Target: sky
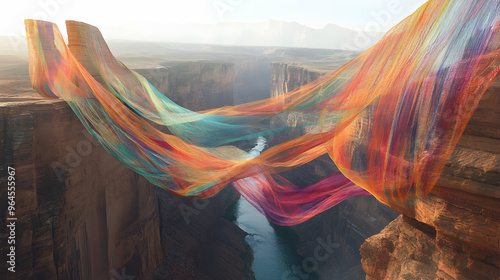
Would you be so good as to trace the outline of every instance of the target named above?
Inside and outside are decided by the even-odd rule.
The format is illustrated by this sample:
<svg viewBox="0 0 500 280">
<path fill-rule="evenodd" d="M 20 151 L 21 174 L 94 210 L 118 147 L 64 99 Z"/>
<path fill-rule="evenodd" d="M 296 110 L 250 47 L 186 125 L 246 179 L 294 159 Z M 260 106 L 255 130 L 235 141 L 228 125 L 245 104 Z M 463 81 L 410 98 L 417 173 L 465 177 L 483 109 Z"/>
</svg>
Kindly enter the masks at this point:
<svg viewBox="0 0 500 280">
<path fill-rule="evenodd" d="M 17 1 L 11 0 L 0 3 L 0 35 L 24 36 L 24 27 L 23 20 L 29 18 L 41 19 L 55 22 L 65 34 L 64 21 L 68 19 L 82 21 L 97 26 L 107 37 L 113 37 L 113 34 L 106 34 L 108 30 L 122 26 L 128 26 L 132 23 L 158 23 L 162 24 L 177 23 L 200 23 L 204 24 L 224 22 L 259 22 L 273 20 L 296 22 L 314 28 L 323 28 L 326 24 L 330 23 L 353 29 L 364 31 L 371 27 L 370 23 L 378 21 L 381 31 L 386 31 L 413 12 L 426 1 L 422 0 L 295 0 L 167 0 L 160 1 L 146 0 L 122 0 L 118 1 L 96 0 L 29 0 Z M 134 37 L 133 31 L 129 38 L 116 38 L 119 39 L 129 39 Z"/>
</svg>

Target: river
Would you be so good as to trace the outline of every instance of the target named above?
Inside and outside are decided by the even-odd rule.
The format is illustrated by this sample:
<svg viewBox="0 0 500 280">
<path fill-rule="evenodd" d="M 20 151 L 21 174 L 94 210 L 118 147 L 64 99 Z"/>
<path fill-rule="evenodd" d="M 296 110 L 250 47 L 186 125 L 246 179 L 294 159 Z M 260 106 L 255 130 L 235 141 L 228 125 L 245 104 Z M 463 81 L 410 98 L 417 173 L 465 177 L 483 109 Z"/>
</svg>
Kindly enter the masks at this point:
<svg viewBox="0 0 500 280">
<path fill-rule="evenodd" d="M 317 275 L 313 274 L 301 274 L 301 278 L 294 271 L 294 267 L 300 267 L 304 258 L 298 255 L 293 244 L 293 234 L 285 228 L 273 225 L 245 199 L 242 196 L 239 201 L 227 210 L 226 215 L 231 220 L 239 227 L 248 233 L 246 240 L 252 249 L 254 257 L 252 268 L 257 280 L 297 280 L 301 279 L 314 280 L 318 279 Z M 263 137 L 259 137 L 254 148 L 248 153 L 255 158 L 266 147 L 266 139 Z"/>
</svg>

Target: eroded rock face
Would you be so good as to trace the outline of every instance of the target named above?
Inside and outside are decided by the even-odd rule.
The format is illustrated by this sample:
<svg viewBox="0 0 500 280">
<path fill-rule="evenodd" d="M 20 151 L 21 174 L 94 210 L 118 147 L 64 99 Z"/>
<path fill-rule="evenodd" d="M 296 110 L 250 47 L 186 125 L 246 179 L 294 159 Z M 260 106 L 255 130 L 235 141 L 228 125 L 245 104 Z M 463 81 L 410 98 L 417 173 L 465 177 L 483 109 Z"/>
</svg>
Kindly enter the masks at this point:
<svg viewBox="0 0 500 280">
<path fill-rule="evenodd" d="M 154 186 L 106 152 L 88 133 L 65 101 L 43 98 L 29 89 L 29 80 L 26 62 L 0 73 L 0 180 L 4 186 L 7 181 L 6 170 L 8 166 L 16 168 L 16 273 L 7 273 L 7 254 L 9 250 L 5 237 L 0 235 L 0 267 L 6 279 L 132 279 L 229 279 L 251 279 L 251 253 L 244 243 L 246 233 L 222 217 L 226 208 L 240 197 L 231 187 L 209 200 L 207 206 L 197 207 L 204 204 L 189 198 L 178 197 Z M 0 188 L 0 225 L 3 233 L 7 223 L 7 188 Z M 160 82 L 167 78 L 160 72 L 153 72 Z M 214 80 L 211 88 L 227 87 Z M 188 223 L 181 209 L 190 214 Z M 216 66 L 208 63 L 209 72 Z M 201 76 L 214 74 L 199 72 Z M 191 87 L 203 87 L 192 83 Z M 201 65 L 197 69 L 206 69 Z"/>
<path fill-rule="evenodd" d="M 228 187 L 212 198 L 204 200 L 198 200 L 184 197 L 174 196 L 164 192 L 159 195 L 162 249 L 166 253 L 162 264 L 144 279 L 190 279 L 197 280 L 228 279 L 253 279 L 251 268 L 253 258 L 251 250 L 244 241 L 246 233 L 235 225 L 222 217 L 227 207 L 237 202 L 240 194 Z"/>
<path fill-rule="evenodd" d="M 233 63 L 211 62 L 188 62 L 151 69 L 136 69 L 137 72 L 142 75 L 156 88 L 177 104 L 183 107 L 196 111 L 234 105 L 233 90 Z"/>
<path fill-rule="evenodd" d="M 360 263 L 361 259 L 359 248 L 367 238 L 379 232 L 395 218 L 397 217 L 397 213 L 385 205 L 377 201 L 374 197 L 359 196 L 350 198 L 305 222 L 285 229 L 291 230 L 297 237 L 296 246 L 299 253 L 306 258 L 317 259 L 317 267 L 314 271 L 322 279 L 363 279 L 365 275 Z M 325 73 L 312 70 L 296 65 L 288 65 L 284 63 L 273 63 L 272 76 L 271 96 L 277 96 L 313 81 Z M 323 155 L 315 160 L 289 172 L 283 172 L 282 175 L 296 185 L 303 185 L 310 184 L 336 172 L 337 168 L 328 155 Z M 271 145 L 294 138 L 310 132 L 298 128 L 279 133 L 269 138 Z M 320 244 L 318 240 L 329 240 L 336 245 L 327 258 L 316 258 L 314 250 Z M 289 115 L 281 121 L 291 124 L 300 116 Z M 295 276 L 300 278 L 300 274 Z"/>
<path fill-rule="evenodd" d="M 270 97 L 276 97 L 300 87 L 301 86 L 309 83 L 317 79 L 322 75 L 327 73 L 310 70 L 301 66 L 293 64 L 278 62 L 273 62 L 271 65 L 272 74 L 271 79 L 271 92 Z"/>
<path fill-rule="evenodd" d="M 436 186 L 426 198 L 407 208 L 393 208 L 403 214 L 378 234 L 368 239 L 361 247 L 362 263 L 368 279 L 497 279 L 500 275 L 500 208 L 500 127 L 498 123 L 500 112 L 500 79 L 497 79 L 492 86 L 485 94 L 447 164 Z"/>
<path fill-rule="evenodd" d="M 78 119 L 64 101 L 43 99 L 30 93 L 16 96 L 31 99 L 17 102 L 3 102 L 0 106 L 1 122 L 5 125 L 2 129 L 3 168 L 10 166 L 16 169 L 16 253 L 16 274 L 6 274 L 13 279 L 111 279 L 113 271 L 121 273 L 122 267 L 128 274 L 137 276 L 159 264 L 162 260 L 157 191 L 147 180 L 136 174 L 110 155 L 90 137 Z M 7 194 L 6 189 L 1 189 L 3 227 L 7 216 L 5 204 Z M 7 246 L 1 246 L 2 269 L 6 269 Z"/>
</svg>

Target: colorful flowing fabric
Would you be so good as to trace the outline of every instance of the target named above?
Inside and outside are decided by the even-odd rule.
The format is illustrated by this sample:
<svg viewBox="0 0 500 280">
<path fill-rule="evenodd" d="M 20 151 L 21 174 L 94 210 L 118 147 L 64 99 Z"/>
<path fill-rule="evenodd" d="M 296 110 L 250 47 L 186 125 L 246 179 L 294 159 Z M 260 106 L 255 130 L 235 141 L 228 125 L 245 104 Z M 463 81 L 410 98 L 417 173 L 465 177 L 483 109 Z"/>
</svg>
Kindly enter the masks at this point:
<svg viewBox="0 0 500 280">
<path fill-rule="evenodd" d="M 273 223 L 291 225 L 302 222 L 352 196 L 371 194 L 384 203 L 404 205 L 424 196 L 431 191 L 482 95 L 500 73 L 500 0 L 464 1 L 428 1 L 413 14 L 394 27 L 374 46 L 340 68 L 303 87 L 276 98 L 199 112 L 194 112 L 177 105 L 157 90 L 143 77 L 114 58 L 97 28 L 86 24 L 68 21 L 69 49 L 55 24 L 43 21 L 25 20 L 30 56 L 30 74 L 34 89 L 44 96 L 65 99 L 87 129 L 112 155 L 153 183 L 178 195 L 208 198 L 230 184 Z M 329 154 L 340 171 L 308 186 L 295 186 L 278 174 L 309 162 L 325 153 Z M 231 145 L 236 141 L 254 139 L 293 128 L 302 128 L 303 135 L 267 149 L 255 157 Z M 295 116 L 300 119 L 296 124 L 270 128 L 269 121 L 278 116 Z"/>
</svg>

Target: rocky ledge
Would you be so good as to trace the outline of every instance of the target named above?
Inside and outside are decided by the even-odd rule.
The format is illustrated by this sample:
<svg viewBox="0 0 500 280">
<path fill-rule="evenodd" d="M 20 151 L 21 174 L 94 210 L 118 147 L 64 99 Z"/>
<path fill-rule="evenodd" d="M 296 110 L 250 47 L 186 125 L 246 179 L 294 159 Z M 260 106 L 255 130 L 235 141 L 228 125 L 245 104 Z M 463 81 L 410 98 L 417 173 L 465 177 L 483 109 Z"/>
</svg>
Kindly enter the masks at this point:
<svg viewBox="0 0 500 280">
<path fill-rule="evenodd" d="M 379 234 L 371 237 L 361 246 L 362 264 L 368 279 L 469 279 L 480 280 L 499 279 L 500 271 L 500 127 L 498 122 L 500 118 L 500 79 L 497 79 L 484 96 L 469 122 L 465 131 L 447 164 L 437 184 L 430 194 L 410 208 L 399 208 L 391 206 L 402 214 Z"/>
</svg>

